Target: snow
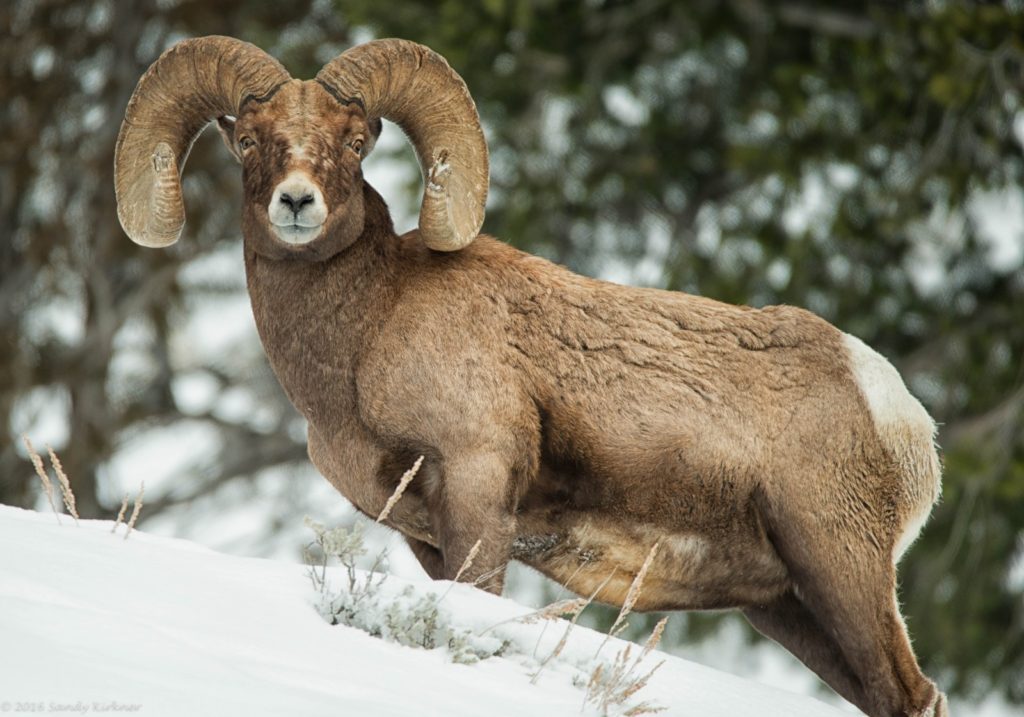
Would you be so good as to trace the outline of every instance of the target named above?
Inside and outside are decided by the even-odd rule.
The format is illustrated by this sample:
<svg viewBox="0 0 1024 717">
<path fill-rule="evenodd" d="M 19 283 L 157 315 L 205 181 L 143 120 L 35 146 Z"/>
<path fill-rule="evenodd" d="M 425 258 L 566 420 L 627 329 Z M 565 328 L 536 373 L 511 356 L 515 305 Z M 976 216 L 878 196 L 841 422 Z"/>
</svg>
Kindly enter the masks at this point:
<svg viewBox="0 0 1024 717">
<path fill-rule="evenodd" d="M 388 577 L 382 595 L 387 599 L 410 587 L 417 594 L 436 593 L 450 620 L 474 634 L 511 619 L 489 632 L 519 647 L 472 665 L 454 664 L 447 650 L 401 647 L 350 627 L 328 625 L 314 608 L 318 600 L 305 565 L 225 555 L 181 540 L 133 532 L 128 540 L 112 533 L 109 521 L 82 521 L 77 527 L 70 518 L 0 506 L 0 709 L 4 714 L 117 712 L 150 715 L 455 715 L 580 715 L 585 690 L 573 683 L 586 679 L 605 636 L 576 626 L 564 650 L 532 685 L 529 677 L 565 632 L 565 623 L 515 621 L 531 609 L 466 586 Z M 645 661 L 643 672 L 665 659 L 665 663 L 627 706 L 647 701 L 666 708 L 666 715 L 793 717 L 823 717 L 845 714 L 814 699 L 745 680 L 655 651 Z M 602 648 L 599 659 L 608 663 L 627 644 L 613 638 Z"/>
</svg>

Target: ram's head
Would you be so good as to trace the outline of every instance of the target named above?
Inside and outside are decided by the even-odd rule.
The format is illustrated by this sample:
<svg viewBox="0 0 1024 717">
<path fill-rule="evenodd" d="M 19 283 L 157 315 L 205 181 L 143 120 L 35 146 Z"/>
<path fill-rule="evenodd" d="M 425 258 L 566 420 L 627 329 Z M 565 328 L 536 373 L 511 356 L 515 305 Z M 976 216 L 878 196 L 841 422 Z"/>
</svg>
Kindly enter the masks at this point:
<svg viewBox="0 0 1024 717">
<path fill-rule="evenodd" d="M 426 179 L 420 218 L 421 238 L 432 249 L 452 251 L 474 240 L 482 223 L 488 176 L 487 151 L 476 110 L 463 81 L 440 56 L 423 46 L 403 40 L 379 40 L 355 47 L 326 64 L 312 81 L 293 80 L 280 63 L 253 45 L 225 37 L 205 37 L 180 42 L 163 54 L 140 80 L 127 109 L 114 156 L 119 219 L 127 234 L 140 245 L 162 247 L 176 242 L 186 221 L 179 178 L 194 139 L 209 122 L 216 120 L 226 144 L 242 165 L 245 190 L 244 232 L 254 251 L 271 258 L 327 259 L 351 244 L 364 230 L 364 212 L 361 163 L 372 148 L 385 117 L 400 125 L 413 143 Z"/>
</svg>

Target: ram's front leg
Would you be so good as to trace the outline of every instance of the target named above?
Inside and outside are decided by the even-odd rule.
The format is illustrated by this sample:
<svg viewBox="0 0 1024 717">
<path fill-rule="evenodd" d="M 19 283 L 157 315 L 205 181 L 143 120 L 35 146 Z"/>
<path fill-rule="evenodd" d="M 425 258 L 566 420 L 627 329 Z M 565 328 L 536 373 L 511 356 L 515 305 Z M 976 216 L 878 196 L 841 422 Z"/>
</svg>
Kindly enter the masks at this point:
<svg viewBox="0 0 1024 717">
<path fill-rule="evenodd" d="M 446 456 L 435 518 L 443 564 L 444 578 L 470 583 L 495 594 L 501 594 L 505 572 L 515 531 L 514 504 L 516 491 L 511 488 L 509 463 L 498 454 L 482 452 L 478 453 Z"/>
<path fill-rule="evenodd" d="M 444 579 L 445 575 L 444 566 L 444 559 L 439 549 L 430 544 L 408 535 L 404 535 L 405 539 L 409 547 L 423 569 L 432 580 L 439 580 Z"/>
</svg>

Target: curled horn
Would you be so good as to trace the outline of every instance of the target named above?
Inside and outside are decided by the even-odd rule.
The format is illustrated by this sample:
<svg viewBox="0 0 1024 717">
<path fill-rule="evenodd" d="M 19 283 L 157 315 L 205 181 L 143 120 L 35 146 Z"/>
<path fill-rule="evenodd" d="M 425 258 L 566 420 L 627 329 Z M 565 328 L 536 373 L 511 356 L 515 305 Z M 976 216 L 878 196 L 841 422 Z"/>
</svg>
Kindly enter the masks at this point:
<svg viewBox="0 0 1024 717">
<path fill-rule="evenodd" d="M 242 105 L 250 99 L 266 99 L 291 77 L 280 63 L 253 45 L 229 37 L 209 36 L 180 41 L 158 58 L 139 81 L 127 107 L 115 148 L 115 188 L 119 221 L 132 241 L 145 246 L 164 247 L 176 242 L 186 221 L 179 175 L 195 139 L 209 121 L 227 115 L 237 116 Z"/>
<path fill-rule="evenodd" d="M 369 42 L 346 51 L 324 66 L 315 79 L 342 103 L 360 102 L 369 118 L 386 118 L 399 125 L 413 143 L 424 177 L 425 188 L 419 223 L 421 236 L 428 248 L 443 251 L 453 251 L 463 248 L 475 239 L 483 223 L 488 184 L 488 157 L 486 144 L 475 105 L 464 82 L 442 57 L 423 45 L 399 39 L 387 39 Z"/>
</svg>

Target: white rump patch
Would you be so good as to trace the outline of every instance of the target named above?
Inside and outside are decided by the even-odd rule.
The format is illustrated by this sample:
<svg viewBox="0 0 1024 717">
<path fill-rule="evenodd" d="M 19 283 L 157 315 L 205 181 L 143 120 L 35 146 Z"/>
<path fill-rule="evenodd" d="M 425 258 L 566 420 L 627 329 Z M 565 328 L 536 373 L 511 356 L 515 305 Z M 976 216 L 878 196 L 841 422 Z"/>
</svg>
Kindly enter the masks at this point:
<svg viewBox="0 0 1024 717">
<path fill-rule="evenodd" d="M 873 418 L 878 425 L 886 425 L 894 423 L 911 424 L 931 436 L 934 432 L 934 424 L 922 405 L 910 394 L 897 371 L 887 360 L 856 337 L 844 333 L 844 339 L 849 355 L 852 369 L 858 384 L 867 400 Z"/>
<path fill-rule="evenodd" d="M 935 424 L 920 402 L 910 394 L 896 369 L 883 357 L 856 337 L 844 333 L 844 340 L 849 356 L 851 370 L 867 403 L 879 437 L 903 468 L 903 478 L 911 510 L 896 541 L 893 557 L 896 561 L 916 538 L 930 514 L 931 507 L 938 496 L 941 478 L 937 455 L 934 446 Z"/>
</svg>

